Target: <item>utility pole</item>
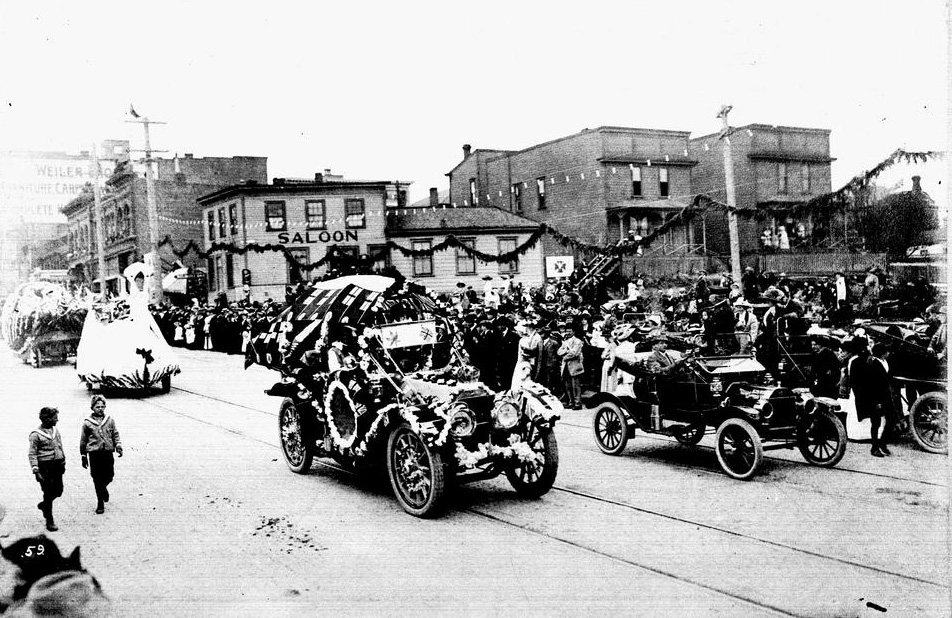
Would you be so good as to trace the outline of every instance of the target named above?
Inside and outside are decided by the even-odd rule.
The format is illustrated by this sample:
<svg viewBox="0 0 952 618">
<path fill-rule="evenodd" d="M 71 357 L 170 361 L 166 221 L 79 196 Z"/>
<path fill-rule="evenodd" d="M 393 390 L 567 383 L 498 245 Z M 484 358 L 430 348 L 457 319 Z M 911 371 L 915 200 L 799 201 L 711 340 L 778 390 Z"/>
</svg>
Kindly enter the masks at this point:
<svg viewBox="0 0 952 618">
<path fill-rule="evenodd" d="M 147 116 L 140 117 L 130 106 L 130 113 L 137 119 L 129 122 L 142 124 L 144 129 L 144 147 L 146 170 L 146 196 L 149 227 L 149 245 L 151 249 L 153 273 L 152 294 L 151 302 L 157 304 L 163 300 L 162 277 L 162 268 L 158 244 L 158 212 L 155 192 L 153 162 L 149 128 L 151 124 L 165 124 L 164 122 L 150 121 Z"/>
<path fill-rule="evenodd" d="M 735 209 L 736 201 L 730 135 L 731 131 L 728 121 L 728 115 L 733 107 L 729 105 L 723 105 L 717 117 L 723 120 L 723 128 L 719 136 L 723 141 L 723 151 L 728 213 L 727 212 L 730 249 L 731 273 L 734 284 L 741 285 L 741 277 L 740 246 L 738 227 Z"/>
<path fill-rule="evenodd" d="M 105 240 L 102 211 L 100 181 L 101 169 L 98 154 L 98 147 L 96 143 L 93 143 L 91 151 L 91 159 L 93 182 L 94 208 L 94 213 L 96 228 L 97 255 L 98 261 L 98 273 L 100 281 L 100 294 L 103 301 L 106 297 L 106 281 Z"/>
</svg>

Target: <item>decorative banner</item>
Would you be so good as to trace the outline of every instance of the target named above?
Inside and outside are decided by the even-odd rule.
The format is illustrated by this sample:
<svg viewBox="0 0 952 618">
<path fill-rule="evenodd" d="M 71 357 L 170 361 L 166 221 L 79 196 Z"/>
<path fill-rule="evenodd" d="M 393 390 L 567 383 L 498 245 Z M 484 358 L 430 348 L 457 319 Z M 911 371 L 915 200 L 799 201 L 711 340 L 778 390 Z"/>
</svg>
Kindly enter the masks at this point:
<svg viewBox="0 0 952 618">
<path fill-rule="evenodd" d="M 384 348 L 390 349 L 431 344 L 435 344 L 437 331 L 435 319 L 420 321 L 386 325 L 382 325 L 378 328 L 380 332 L 380 338 Z"/>
<path fill-rule="evenodd" d="M 567 256 L 546 256 L 546 276 L 552 278 L 565 278 L 570 276 L 574 271 L 574 256 L 569 255 Z"/>
</svg>

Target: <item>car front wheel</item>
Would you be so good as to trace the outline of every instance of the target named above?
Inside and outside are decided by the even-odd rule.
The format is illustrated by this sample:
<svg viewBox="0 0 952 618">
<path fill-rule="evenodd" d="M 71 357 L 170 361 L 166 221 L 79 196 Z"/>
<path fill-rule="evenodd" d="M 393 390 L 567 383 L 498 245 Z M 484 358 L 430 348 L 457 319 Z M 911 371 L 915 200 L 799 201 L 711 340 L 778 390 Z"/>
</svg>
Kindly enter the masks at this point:
<svg viewBox="0 0 952 618">
<path fill-rule="evenodd" d="M 593 431 L 596 444 L 602 452 L 611 455 L 618 455 L 624 451 L 629 437 L 629 430 L 625 415 L 617 405 L 611 402 L 603 402 L 595 410 L 593 417 Z"/>
<path fill-rule="evenodd" d="M 533 498 L 541 497 L 552 488 L 557 474 L 559 462 L 559 454 L 557 440 L 551 428 L 544 429 L 530 429 L 530 433 L 526 442 L 539 457 L 541 462 L 520 462 L 506 471 L 507 478 L 515 490 L 522 496 Z"/>
<path fill-rule="evenodd" d="M 442 505 L 445 492 L 445 479 L 443 463 L 441 454 L 427 445 L 423 439 L 408 426 L 404 424 L 397 427 L 389 436 L 387 451 L 387 467 L 390 480 L 396 499 L 405 511 L 417 517 L 427 517 L 437 513 Z"/>
<path fill-rule="evenodd" d="M 911 427 L 913 438 L 924 450 L 931 453 L 944 454 L 948 452 L 948 423 L 947 396 L 941 392 L 929 392 L 919 397 L 913 404 L 910 410 Z"/>
<path fill-rule="evenodd" d="M 730 476 L 739 480 L 748 480 L 753 477 L 763 458 L 763 451 L 759 435 L 750 423 L 740 418 L 729 418 L 718 427 L 716 435 L 716 452 L 718 460 L 723 470 Z"/>
<path fill-rule="evenodd" d="M 292 400 L 286 399 L 282 402 L 279 412 L 279 437 L 281 444 L 281 450 L 287 465 L 294 473 L 305 474 L 311 469 L 314 453 L 314 447 L 305 436 L 300 413 Z"/>
<path fill-rule="evenodd" d="M 818 411 L 812 415 L 802 420 L 797 430 L 797 441 L 798 447 L 805 460 L 814 465 L 825 467 L 831 467 L 835 465 L 841 460 L 845 453 L 847 440 L 846 431 L 841 421 L 833 413 L 825 411 Z"/>
</svg>

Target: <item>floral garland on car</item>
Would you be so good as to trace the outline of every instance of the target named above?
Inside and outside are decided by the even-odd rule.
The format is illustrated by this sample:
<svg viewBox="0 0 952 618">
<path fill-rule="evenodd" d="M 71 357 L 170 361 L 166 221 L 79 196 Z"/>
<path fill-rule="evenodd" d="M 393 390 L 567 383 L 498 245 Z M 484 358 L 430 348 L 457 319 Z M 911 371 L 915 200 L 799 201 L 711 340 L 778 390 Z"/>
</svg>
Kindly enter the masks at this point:
<svg viewBox="0 0 952 618">
<path fill-rule="evenodd" d="M 509 437 L 509 446 L 498 446 L 491 442 L 483 443 L 474 451 L 469 451 L 461 444 L 456 444 L 456 458 L 460 468 L 474 468 L 488 458 L 499 456 L 506 458 L 515 458 L 524 463 L 539 466 L 544 465 L 544 456 L 540 453 L 533 450 L 530 445 L 522 441 L 520 435 L 514 434 Z"/>
</svg>

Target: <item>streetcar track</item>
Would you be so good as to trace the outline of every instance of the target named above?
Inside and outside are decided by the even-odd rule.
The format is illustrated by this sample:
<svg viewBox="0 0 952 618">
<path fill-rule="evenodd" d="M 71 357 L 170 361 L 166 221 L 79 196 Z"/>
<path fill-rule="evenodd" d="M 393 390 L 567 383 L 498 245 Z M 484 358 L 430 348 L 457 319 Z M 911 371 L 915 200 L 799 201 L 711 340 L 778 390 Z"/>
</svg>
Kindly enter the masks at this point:
<svg viewBox="0 0 952 618">
<path fill-rule="evenodd" d="M 767 609 L 780 615 L 806 618 L 807 615 L 794 613 L 779 607 L 749 598 L 693 579 L 687 578 L 665 570 L 643 564 L 554 535 L 522 525 L 511 522 L 497 516 L 470 507 L 462 510 L 518 530 L 572 547 L 576 549 L 618 562 L 627 566 L 637 568 L 687 584 L 695 586 L 762 609 Z"/>
<path fill-rule="evenodd" d="M 837 466 L 825 469 L 845 473 L 850 473 L 897 481 L 921 484 L 934 487 L 945 488 L 945 484 L 936 482 L 892 475 Z M 176 386 L 172 386 L 172 390 L 176 390 L 248 410 L 276 417 L 276 413 L 245 405 L 225 399 Z M 770 456 L 765 454 L 763 459 L 775 462 L 781 462 L 802 467 L 810 467 L 810 464 L 796 460 Z M 642 433 L 638 438 L 669 444 L 677 444 L 674 440 Z M 572 423 L 560 420 L 558 425 L 590 430 L 589 426 Z M 714 452 L 714 447 L 699 444 L 694 447 Z M 692 467 L 674 463 L 683 469 L 693 469 Z M 717 474 L 713 471 L 703 470 L 712 474 Z"/>
<path fill-rule="evenodd" d="M 688 525 L 702 528 L 741 539 L 829 561 L 895 578 L 946 589 L 946 584 L 869 565 L 780 542 L 767 539 L 722 527 L 637 506 L 629 503 L 558 485 L 553 485 L 553 490 L 577 497 Z M 509 522 L 496 515 L 483 512 L 474 507 L 467 507 L 462 509 L 510 526 L 566 544 L 588 552 L 606 557 L 714 591 L 754 604 L 759 603 L 701 583 L 685 579 L 675 574 L 644 565 L 537 530 Z M 191 415 L 157 403 L 152 400 L 153 405 L 177 415 L 280 450 L 279 444 L 257 438 L 241 431 Z M 353 472 L 340 466 L 315 459 L 314 463 L 321 467 L 354 476 Z M 222 399 L 182 389 L 177 389 L 188 393 L 242 407 Z M 797 616 L 768 605 L 761 606 L 786 615 Z M 254 408 L 246 409 L 277 416 Z"/>
</svg>

